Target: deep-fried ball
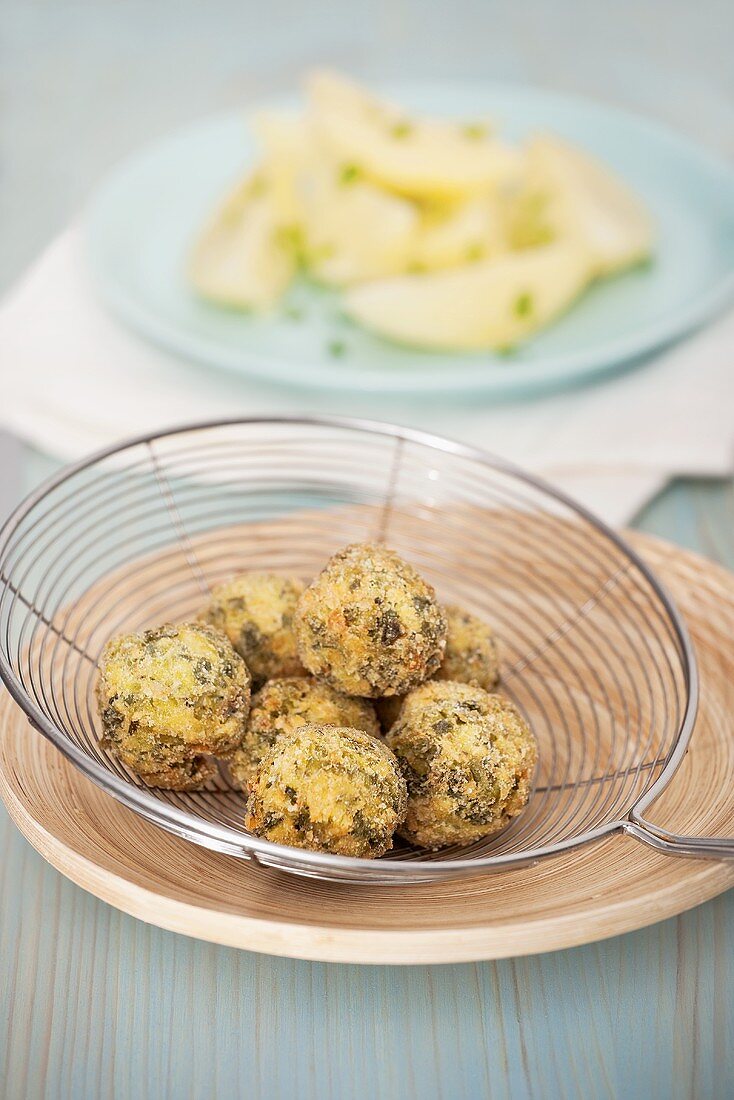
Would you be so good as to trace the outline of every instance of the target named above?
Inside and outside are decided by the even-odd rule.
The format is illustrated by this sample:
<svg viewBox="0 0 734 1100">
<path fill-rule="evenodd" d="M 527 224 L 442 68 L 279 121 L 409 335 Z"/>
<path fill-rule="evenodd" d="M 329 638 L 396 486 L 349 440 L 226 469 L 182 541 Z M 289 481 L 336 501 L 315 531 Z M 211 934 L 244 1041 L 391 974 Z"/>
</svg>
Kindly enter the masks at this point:
<svg viewBox="0 0 734 1100">
<path fill-rule="evenodd" d="M 296 616 L 296 629 L 300 658 L 309 671 L 346 694 L 369 697 L 400 695 L 432 675 L 442 661 L 446 637 L 446 619 L 433 590 L 412 567 L 391 550 L 367 544 L 354 544 L 335 554 L 301 597 Z"/>
<path fill-rule="evenodd" d="M 307 725 L 281 735 L 263 759 L 252 783 L 247 807 L 246 826 L 257 835 L 282 844 L 349 856 L 375 858 L 391 848 L 394 831 L 404 818 L 407 794 L 405 782 L 394 756 L 381 741 L 359 730 L 332 726 Z"/>
<path fill-rule="evenodd" d="M 102 656 L 97 684 L 97 698 L 103 726 L 103 746 L 110 749 L 150 785 L 182 790 L 199 788 L 214 772 L 214 764 L 204 756 L 228 757 L 242 740 L 250 702 L 250 678 L 246 665 L 221 632 L 203 623 L 182 623 L 119 636 L 107 643 Z"/>
<path fill-rule="evenodd" d="M 399 831 L 404 838 L 421 847 L 436 849 L 455 844 L 467 844 L 502 830 L 527 802 L 537 751 L 533 735 L 515 706 L 503 696 L 489 694 L 479 687 L 448 681 L 431 681 L 414 690 L 406 697 L 399 718 L 387 736 L 387 743 L 396 755 L 408 785 L 409 798 L 405 822 Z"/>
<path fill-rule="evenodd" d="M 487 691 L 491 691 L 498 684 L 500 677 L 498 651 L 494 634 L 487 624 L 458 605 L 447 605 L 445 609 L 448 625 L 447 642 L 443 662 L 433 678 L 443 680 L 476 684 Z"/>
<path fill-rule="evenodd" d="M 444 607 L 448 625 L 446 646 L 442 663 L 432 678 L 467 683 L 475 683 L 489 692 L 498 684 L 500 677 L 498 651 L 493 632 L 487 624 L 458 605 L 449 605 Z M 387 733 L 399 716 L 404 697 L 388 696 L 374 701 L 383 732 Z"/>
<path fill-rule="evenodd" d="M 339 693 L 326 684 L 309 677 L 295 677 L 268 681 L 253 698 L 245 735 L 242 743 L 229 762 L 229 769 L 235 783 L 245 789 L 257 770 L 259 763 L 279 735 L 295 730 L 304 725 L 331 725 L 358 729 L 375 736 L 379 735 L 379 725 L 371 702 Z"/>
<path fill-rule="evenodd" d="M 298 600 L 303 590 L 301 580 L 272 573 L 249 572 L 238 575 L 213 589 L 209 604 L 200 617 L 222 630 L 245 661 L 256 686 L 271 678 L 302 675 L 304 670 L 298 657 L 293 621 Z"/>
</svg>

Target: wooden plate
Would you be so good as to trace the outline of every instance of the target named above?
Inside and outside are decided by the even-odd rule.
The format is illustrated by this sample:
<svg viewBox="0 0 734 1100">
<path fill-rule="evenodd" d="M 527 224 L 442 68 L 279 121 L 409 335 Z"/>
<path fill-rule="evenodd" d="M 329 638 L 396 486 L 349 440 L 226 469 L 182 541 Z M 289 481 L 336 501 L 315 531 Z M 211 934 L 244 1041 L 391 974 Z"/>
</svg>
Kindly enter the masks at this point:
<svg viewBox="0 0 734 1100">
<path fill-rule="evenodd" d="M 499 872 L 474 879 L 407 887 L 364 887 L 302 880 L 209 851 L 172 836 L 138 817 L 88 781 L 36 732 L 5 693 L 0 703 L 0 793 L 20 831 L 53 866 L 94 895 L 145 921 L 209 941 L 280 955 L 328 961 L 407 964 L 468 961 L 542 952 L 601 939 L 650 924 L 700 904 L 734 884 L 734 864 L 661 855 L 626 836 L 615 836 L 524 869 Z M 734 576 L 702 559 L 637 534 L 632 539 L 671 590 L 688 623 L 699 656 L 702 703 L 688 756 L 650 815 L 659 824 L 681 833 L 733 835 L 734 819 Z"/>
</svg>

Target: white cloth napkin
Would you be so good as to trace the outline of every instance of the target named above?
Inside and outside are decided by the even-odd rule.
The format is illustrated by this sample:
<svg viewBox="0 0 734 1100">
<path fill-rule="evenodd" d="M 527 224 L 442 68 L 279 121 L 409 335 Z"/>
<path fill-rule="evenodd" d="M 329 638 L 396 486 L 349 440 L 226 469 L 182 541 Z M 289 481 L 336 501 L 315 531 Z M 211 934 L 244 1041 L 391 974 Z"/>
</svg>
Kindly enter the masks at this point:
<svg viewBox="0 0 734 1100">
<path fill-rule="evenodd" d="M 362 415 L 418 427 L 484 447 L 547 477 L 613 524 L 626 522 L 669 478 L 677 474 L 727 475 L 734 456 L 734 312 L 640 368 L 585 388 L 509 405 L 474 399 L 469 404 L 444 400 L 424 403 L 403 398 L 296 392 L 255 382 L 182 361 L 144 342 L 115 321 L 97 301 L 84 259 L 82 231 L 76 225 L 57 238 L 0 307 L 1 424 L 46 452 L 67 460 L 126 436 L 182 422 L 221 416 L 305 412 Z"/>
</svg>

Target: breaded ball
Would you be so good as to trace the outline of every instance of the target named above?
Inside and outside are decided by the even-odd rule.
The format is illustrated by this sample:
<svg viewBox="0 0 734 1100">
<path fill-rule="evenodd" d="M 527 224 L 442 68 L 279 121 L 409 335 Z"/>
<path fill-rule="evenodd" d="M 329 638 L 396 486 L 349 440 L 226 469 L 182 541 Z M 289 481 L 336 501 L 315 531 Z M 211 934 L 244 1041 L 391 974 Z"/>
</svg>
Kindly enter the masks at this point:
<svg viewBox="0 0 734 1100">
<path fill-rule="evenodd" d="M 491 691 L 498 684 L 500 676 L 498 650 L 494 634 L 487 624 L 458 605 L 447 605 L 445 609 L 448 625 L 447 640 L 443 662 L 433 678 L 443 680 L 476 684 L 487 691 Z"/>
<path fill-rule="evenodd" d="M 260 761 L 272 746 L 279 735 L 293 731 L 304 725 L 331 725 L 358 729 L 375 736 L 379 735 L 379 726 L 373 705 L 367 700 L 340 694 L 326 684 L 308 676 L 269 680 L 253 698 L 245 735 L 242 743 L 229 762 L 229 769 L 235 783 L 245 790 L 257 770 Z"/>
<path fill-rule="evenodd" d="M 465 683 L 475 683 L 489 692 L 499 683 L 500 676 L 498 650 L 493 632 L 487 624 L 458 605 L 444 606 L 448 626 L 446 646 L 443 660 L 433 679 L 448 680 Z M 399 716 L 404 697 L 389 696 L 375 700 L 375 706 L 383 732 L 387 733 Z"/>
<path fill-rule="evenodd" d="M 355 857 L 375 858 L 391 849 L 394 831 L 404 818 L 407 796 L 406 785 L 395 758 L 381 741 L 359 730 L 332 726 L 305 725 L 289 733 L 281 734 L 262 761 L 252 783 L 247 807 L 246 826 L 257 835 L 282 844 Z"/>
<path fill-rule="evenodd" d="M 103 744 L 152 786 L 183 790 L 199 788 L 214 773 L 215 766 L 206 756 L 228 757 L 242 741 L 250 702 L 250 678 L 246 665 L 221 632 L 203 623 L 182 623 L 119 636 L 109 641 L 102 655 L 96 689 L 103 730 Z"/>
<path fill-rule="evenodd" d="M 301 660 L 309 671 L 346 694 L 368 697 L 400 695 L 429 677 L 437 670 L 443 657 L 446 635 L 446 619 L 433 590 L 412 567 L 391 550 L 367 544 L 354 544 L 335 554 L 301 597 L 296 616 L 296 632 Z"/>
<path fill-rule="evenodd" d="M 301 580 L 272 573 L 249 572 L 238 575 L 213 589 L 210 603 L 200 616 L 202 620 L 211 623 L 225 633 L 233 646 L 245 661 L 256 687 L 271 678 L 302 675 L 304 670 L 298 657 L 293 621 L 298 600 L 303 590 Z"/>
<path fill-rule="evenodd" d="M 491 695 L 479 687 L 448 681 L 431 681 L 407 695 L 398 719 L 385 740 L 397 757 L 408 785 L 409 798 L 405 823 L 398 832 L 408 841 L 423 848 L 436 849 L 455 844 L 464 845 L 502 830 L 526 805 L 538 752 L 533 735 L 515 706 L 503 696 Z"/>
</svg>

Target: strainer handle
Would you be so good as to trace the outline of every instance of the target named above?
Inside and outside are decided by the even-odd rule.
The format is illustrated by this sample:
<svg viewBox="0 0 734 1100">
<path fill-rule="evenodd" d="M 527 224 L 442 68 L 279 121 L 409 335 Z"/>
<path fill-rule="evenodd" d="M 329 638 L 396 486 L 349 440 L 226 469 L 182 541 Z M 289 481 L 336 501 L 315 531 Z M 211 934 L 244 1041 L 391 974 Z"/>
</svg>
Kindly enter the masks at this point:
<svg viewBox="0 0 734 1100">
<path fill-rule="evenodd" d="M 734 860 L 734 838 L 685 836 L 673 833 L 640 819 L 624 822 L 624 831 L 628 834 L 656 849 L 667 854 L 703 859 Z"/>
</svg>

